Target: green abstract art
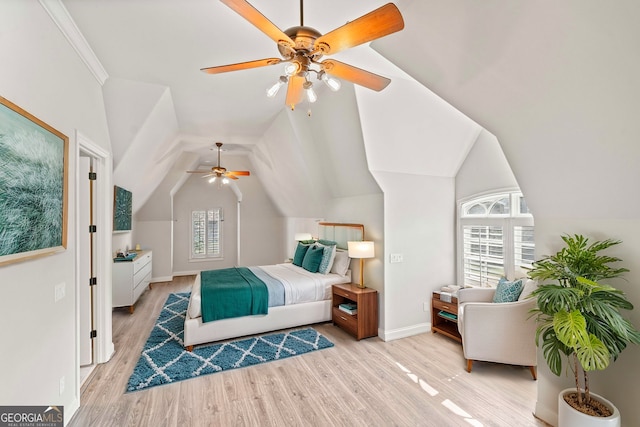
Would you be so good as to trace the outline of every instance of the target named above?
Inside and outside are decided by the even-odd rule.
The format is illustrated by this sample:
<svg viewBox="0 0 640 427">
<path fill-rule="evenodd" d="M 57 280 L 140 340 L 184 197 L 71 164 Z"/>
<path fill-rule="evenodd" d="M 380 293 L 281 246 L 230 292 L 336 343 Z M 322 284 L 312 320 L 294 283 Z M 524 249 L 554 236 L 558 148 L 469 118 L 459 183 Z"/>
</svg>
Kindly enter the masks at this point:
<svg viewBox="0 0 640 427">
<path fill-rule="evenodd" d="M 68 138 L 48 125 L 4 98 L 0 97 L 0 265 L 11 263 L 50 254 L 66 248 L 68 161 Z"/>
<path fill-rule="evenodd" d="M 131 231 L 132 227 L 131 225 L 132 219 L 132 192 L 117 186 L 114 186 L 114 212 L 113 231 Z"/>
</svg>

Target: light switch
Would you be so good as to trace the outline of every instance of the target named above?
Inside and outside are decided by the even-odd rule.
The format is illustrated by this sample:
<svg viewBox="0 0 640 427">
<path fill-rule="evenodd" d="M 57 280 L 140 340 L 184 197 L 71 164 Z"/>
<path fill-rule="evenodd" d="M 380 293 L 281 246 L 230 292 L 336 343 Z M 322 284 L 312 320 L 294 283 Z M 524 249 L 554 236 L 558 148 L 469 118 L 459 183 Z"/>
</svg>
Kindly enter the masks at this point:
<svg viewBox="0 0 640 427">
<path fill-rule="evenodd" d="M 65 283 L 63 282 L 55 286 L 55 302 L 56 302 L 65 297 Z"/>
</svg>

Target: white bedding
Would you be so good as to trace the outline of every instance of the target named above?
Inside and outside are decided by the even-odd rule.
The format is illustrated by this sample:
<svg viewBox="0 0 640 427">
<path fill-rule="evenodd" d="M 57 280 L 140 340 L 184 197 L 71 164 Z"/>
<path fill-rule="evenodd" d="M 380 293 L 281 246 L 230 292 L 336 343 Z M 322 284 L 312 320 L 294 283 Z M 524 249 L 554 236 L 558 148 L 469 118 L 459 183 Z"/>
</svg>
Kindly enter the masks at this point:
<svg viewBox="0 0 640 427">
<path fill-rule="evenodd" d="M 318 273 L 312 273 L 291 263 L 283 264 L 260 266 L 265 272 L 282 283 L 284 287 L 285 295 L 285 305 L 299 304 L 303 303 L 327 300 L 331 299 L 331 287 L 335 284 L 348 283 L 351 281 L 350 272 L 343 276 L 333 273 L 324 274 Z M 188 312 L 190 318 L 197 318 L 201 316 L 200 276 L 199 274 L 193 287 Z"/>
</svg>

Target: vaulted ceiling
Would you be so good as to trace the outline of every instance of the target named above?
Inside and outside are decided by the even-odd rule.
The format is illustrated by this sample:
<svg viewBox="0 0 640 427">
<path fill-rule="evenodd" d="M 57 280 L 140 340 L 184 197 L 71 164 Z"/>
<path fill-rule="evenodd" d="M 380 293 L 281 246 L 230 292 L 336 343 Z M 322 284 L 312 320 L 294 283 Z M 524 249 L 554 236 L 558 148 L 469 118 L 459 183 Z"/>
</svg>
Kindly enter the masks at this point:
<svg viewBox="0 0 640 427">
<path fill-rule="evenodd" d="M 321 85 L 316 85 L 320 100 L 310 106 L 302 104 L 293 112 L 284 106 L 284 90 L 274 98 L 266 98 L 265 91 L 283 73 L 279 65 L 214 75 L 202 73 L 200 68 L 280 56 L 274 42 L 218 0 L 61 0 L 108 75 L 103 89 L 114 162 L 114 182 L 134 190 L 134 210 L 138 210 L 167 176 L 178 186 L 185 168 L 210 167 L 216 160 L 215 141 L 224 142 L 225 155 L 244 155 L 285 215 L 305 216 L 290 199 L 303 200 L 312 192 L 316 198 L 310 202 L 321 205 L 323 198 L 380 192 L 369 170 L 453 177 L 480 130 L 476 124 L 447 104 L 384 57 L 383 53 L 403 50 L 407 56 L 421 44 L 419 18 L 405 16 L 404 41 L 416 34 L 416 44 L 400 43 L 398 33 L 335 55 L 336 59 L 391 78 L 392 82 L 387 89 L 379 93 L 344 82 L 341 91 L 334 93 Z M 348 2 L 336 0 L 307 0 L 304 4 L 304 24 L 325 33 L 383 5 L 385 1 L 375 0 Z M 283 30 L 300 24 L 300 6 L 297 0 L 250 0 L 251 4 Z M 401 0 L 396 3 L 402 13 L 412 2 Z"/>
</svg>

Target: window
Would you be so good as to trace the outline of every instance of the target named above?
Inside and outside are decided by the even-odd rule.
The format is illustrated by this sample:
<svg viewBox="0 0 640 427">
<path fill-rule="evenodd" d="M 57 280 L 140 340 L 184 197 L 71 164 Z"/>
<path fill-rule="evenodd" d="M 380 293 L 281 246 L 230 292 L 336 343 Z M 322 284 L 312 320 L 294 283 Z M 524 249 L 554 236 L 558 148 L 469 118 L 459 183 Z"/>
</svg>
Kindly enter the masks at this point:
<svg viewBox="0 0 640 427">
<path fill-rule="evenodd" d="M 208 258 L 218 258 L 222 257 L 222 229 L 221 225 L 222 217 L 222 208 L 216 208 L 209 210 L 192 211 L 191 228 L 191 259 Z"/>
<path fill-rule="evenodd" d="M 530 267 L 534 259 L 534 230 L 533 217 L 521 193 L 509 192 L 484 196 L 462 203 L 459 209 L 459 256 L 458 281 L 466 286 L 495 286 L 502 276 L 513 278 L 516 270 L 522 267 Z"/>
</svg>

